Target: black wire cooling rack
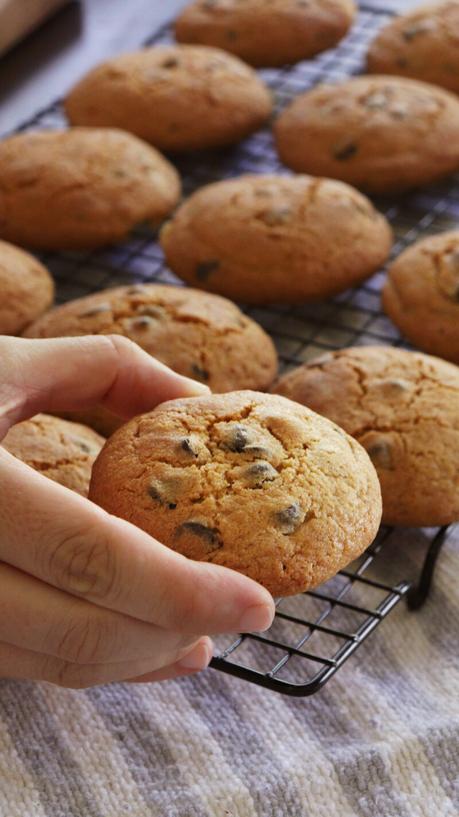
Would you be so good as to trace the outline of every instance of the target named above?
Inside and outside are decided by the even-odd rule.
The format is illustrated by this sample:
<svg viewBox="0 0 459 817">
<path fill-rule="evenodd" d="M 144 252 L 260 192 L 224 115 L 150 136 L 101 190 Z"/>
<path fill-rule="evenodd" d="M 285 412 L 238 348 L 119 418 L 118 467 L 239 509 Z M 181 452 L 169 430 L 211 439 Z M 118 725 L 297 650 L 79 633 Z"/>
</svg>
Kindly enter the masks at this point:
<svg viewBox="0 0 459 817">
<path fill-rule="evenodd" d="M 447 534 L 446 528 L 419 532 L 419 538 L 427 543 L 427 553 L 418 583 L 381 581 L 385 569 L 384 558 L 389 540 L 401 540 L 401 532 L 383 528 L 369 550 L 346 570 L 316 590 L 277 601 L 274 624 L 267 633 L 255 633 L 217 640 L 218 651 L 211 664 L 215 668 L 285 694 L 307 696 L 319 690 L 375 629 L 405 595 L 412 610 L 422 605 L 429 591 L 436 559 Z M 326 302 L 293 307 L 273 306 L 245 310 L 270 333 L 278 349 L 282 370 L 287 371 L 327 350 L 356 345 L 381 344 L 405 345 L 395 328 L 380 311 L 380 288 L 385 275 L 382 270 L 362 285 Z M 47 253 L 42 257 L 55 276 L 58 302 L 79 297 L 109 286 L 146 281 L 182 285 L 166 267 L 155 234 L 139 228 L 125 244 L 97 252 L 83 253 Z M 390 9 L 367 5 L 361 6 L 357 21 L 348 37 L 335 49 L 296 66 L 260 72 L 274 92 L 278 110 L 294 96 L 321 81 L 336 81 L 362 71 L 367 44 L 391 15 Z M 423 235 L 441 231 L 456 225 L 459 212 L 459 183 L 457 179 L 396 200 L 374 202 L 393 225 L 396 237 L 393 255 Z M 285 172 L 276 155 L 268 127 L 233 149 L 188 156 L 174 161 L 181 173 L 186 195 L 205 183 L 245 173 Z M 56 102 L 23 124 L 18 130 L 61 128 L 66 123 L 60 103 Z M 148 45 L 171 41 L 171 27 L 166 26 L 146 41 Z"/>
</svg>

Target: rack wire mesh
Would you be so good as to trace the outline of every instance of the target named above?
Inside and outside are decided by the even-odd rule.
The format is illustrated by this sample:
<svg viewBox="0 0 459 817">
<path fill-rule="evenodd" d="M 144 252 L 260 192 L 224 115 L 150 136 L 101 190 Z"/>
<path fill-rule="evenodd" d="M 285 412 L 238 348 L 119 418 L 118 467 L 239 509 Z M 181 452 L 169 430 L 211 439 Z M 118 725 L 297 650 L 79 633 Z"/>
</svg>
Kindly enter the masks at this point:
<svg viewBox="0 0 459 817">
<path fill-rule="evenodd" d="M 427 554 L 419 582 L 414 587 L 407 581 L 384 582 L 380 580 L 385 544 L 398 533 L 384 527 L 369 550 L 346 570 L 316 590 L 277 601 L 275 622 L 269 631 L 219 639 L 213 667 L 285 694 L 307 696 L 321 688 L 406 595 L 411 608 L 420 607 L 428 593 L 436 560 L 447 533 L 445 528 L 420 532 L 427 543 Z M 279 354 L 283 372 L 328 350 L 354 345 L 387 344 L 406 346 L 396 329 L 380 310 L 380 291 L 384 275 L 383 269 L 362 285 L 325 302 L 295 306 L 250 307 L 244 310 L 271 334 Z M 167 268 L 154 233 L 139 227 L 123 245 L 95 252 L 47 253 L 42 256 L 56 279 L 58 302 L 86 295 L 105 287 L 152 281 L 176 285 L 183 285 Z M 363 5 L 350 35 L 335 49 L 295 66 L 260 72 L 273 91 L 278 111 L 299 93 L 322 81 L 334 82 L 363 71 L 366 48 L 378 29 L 388 20 L 393 10 L 376 5 Z M 459 213 L 459 178 L 398 199 L 374 202 L 393 225 L 396 238 L 392 257 L 419 237 L 455 227 Z M 246 173 L 287 172 L 278 159 L 268 127 L 231 149 L 173 159 L 182 176 L 185 194 L 215 180 Z M 61 127 L 66 125 L 60 102 L 54 103 L 23 124 L 18 131 Z M 147 40 L 147 45 L 169 42 L 173 36 L 168 25 Z"/>
</svg>

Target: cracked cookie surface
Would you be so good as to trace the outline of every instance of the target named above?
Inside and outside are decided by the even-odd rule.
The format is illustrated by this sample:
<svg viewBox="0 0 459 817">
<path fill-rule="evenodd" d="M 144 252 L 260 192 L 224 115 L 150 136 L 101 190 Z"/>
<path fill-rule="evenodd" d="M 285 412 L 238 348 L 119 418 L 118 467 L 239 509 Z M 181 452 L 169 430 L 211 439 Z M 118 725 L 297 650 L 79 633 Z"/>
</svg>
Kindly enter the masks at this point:
<svg viewBox="0 0 459 817">
<path fill-rule="evenodd" d="M 36 259 L 31 255 L 6 242 L 0 241 L 0 335 L 10 335 L 20 334 L 23 330 L 52 304 L 54 297 L 54 285 L 52 277 L 46 268 Z"/>
<path fill-rule="evenodd" d="M 459 94 L 459 2 L 455 0 L 421 6 L 404 15 L 396 17 L 383 27 L 370 46 L 368 54 L 368 72 L 397 75 L 415 78 L 438 85 Z"/>
<path fill-rule="evenodd" d="M 184 8 L 175 22 L 175 34 L 179 42 L 204 44 L 218 47 L 235 54 L 248 63 L 258 67 L 280 66 L 294 63 L 312 56 L 337 44 L 346 34 L 355 15 L 355 5 L 351 0 L 282 0 L 196 0 Z"/>
<path fill-rule="evenodd" d="M 443 234 L 428 237 L 414 244 L 404 251 L 389 268 L 388 275 L 383 291 L 383 307 L 391 319 L 411 342 L 428 352 L 459 364 L 459 231 L 451 231 Z"/>
<path fill-rule="evenodd" d="M 340 179 L 374 194 L 384 194 L 403 191 L 430 183 L 454 173 L 459 167 L 459 101 L 456 96 L 441 88 L 411 79 L 386 76 L 356 77 L 335 85 L 319 85 L 309 92 L 300 95 L 283 111 L 275 124 L 276 143 L 281 160 L 296 171 Z"/>
<path fill-rule="evenodd" d="M 263 584 L 275 595 L 293 594 L 322 583 L 361 553 L 371 543 L 377 531 L 381 513 L 380 489 L 374 468 L 363 448 L 336 426 L 307 409 L 281 397 L 246 391 L 171 401 L 123 426 L 106 444 L 94 466 L 89 497 L 110 512 L 136 524 L 168 546 L 193 559 L 213 562 L 241 571 Z"/>
<path fill-rule="evenodd" d="M 82 249 L 96 247 L 122 240 L 134 226 L 146 221 L 159 222 L 174 208 L 180 196 L 180 180 L 174 167 L 153 148 L 128 133 L 109 129 L 75 128 L 66 131 L 47 131 L 18 134 L 0 142 L 0 236 L 14 243 L 47 249 Z"/>
<path fill-rule="evenodd" d="M 88 494 L 92 466 L 105 441 L 105 440 L 91 429 L 77 423 L 44 414 L 39 415 L 13 426 L 0 444 L 10 453 L 45 476 L 84 496 Z"/>
<path fill-rule="evenodd" d="M 271 113 L 272 103 L 270 92 L 253 70 L 239 59 L 221 50 L 204 46 L 165 45 L 115 57 L 92 69 L 71 91 L 65 102 L 66 112 L 72 124 L 122 128 L 133 133 L 162 150 L 169 151 L 187 151 L 228 145 L 239 141 L 262 126 Z"/>
<path fill-rule="evenodd" d="M 372 274 L 386 260 L 392 241 L 391 229 L 385 219 L 362 194 L 340 182 L 303 176 L 248 175 L 215 183 L 202 187 L 179 207 L 174 216 L 162 229 L 160 239 L 168 264 L 178 275 L 190 284 L 248 303 L 299 302 L 327 297 L 353 285 Z"/>
<path fill-rule="evenodd" d="M 329 418 L 358 440 L 367 451 L 378 473 L 383 497 L 383 520 L 388 524 L 412 526 L 432 526 L 448 524 L 459 519 L 459 368 L 435 357 L 390 347 L 357 347 L 326 354 L 284 376 L 274 387 L 275 392 L 305 405 Z"/>
<path fill-rule="evenodd" d="M 208 385 L 212 391 L 224 392 L 236 389 L 250 388 L 262 390 L 269 387 L 277 373 L 277 355 L 271 339 L 257 323 L 244 315 L 235 304 L 218 296 L 186 288 L 147 284 L 141 284 L 106 290 L 69 302 L 49 312 L 29 327 L 25 334 L 28 337 L 52 337 L 94 334 L 121 334 L 134 341 L 149 353 L 179 373 Z M 106 411 L 100 409 L 79 415 L 78 417 L 107 435 L 122 422 Z"/>
</svg>

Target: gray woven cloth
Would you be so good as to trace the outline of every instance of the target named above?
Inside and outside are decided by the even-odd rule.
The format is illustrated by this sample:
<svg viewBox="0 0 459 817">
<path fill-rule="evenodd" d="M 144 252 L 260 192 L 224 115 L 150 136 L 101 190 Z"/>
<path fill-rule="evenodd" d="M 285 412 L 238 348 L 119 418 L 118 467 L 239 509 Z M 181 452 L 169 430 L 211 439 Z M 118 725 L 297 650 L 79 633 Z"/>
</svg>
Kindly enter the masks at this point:
<svg viewBox="0 0 459 817">
<path fill-rule="evenodd" d="M 80 692 L 57 689 L 49 685 L 0 681 L 0 817 L 205 817 L 409 817 L 459 817 L 459 670 L 458 647 L 459 619 L 459 530 L 450 534 L 439 562 L 433 593 L 422 611 L 410 614 L 402 603 L 318 695 L 304 699 L 288 698 L 210 670 L 197 677 L 151 686 L 116 685 Z M 398 535 L 383 557 L 386 573 L 415 575 L 426 547 L 422 534 Z"/>
</svg>

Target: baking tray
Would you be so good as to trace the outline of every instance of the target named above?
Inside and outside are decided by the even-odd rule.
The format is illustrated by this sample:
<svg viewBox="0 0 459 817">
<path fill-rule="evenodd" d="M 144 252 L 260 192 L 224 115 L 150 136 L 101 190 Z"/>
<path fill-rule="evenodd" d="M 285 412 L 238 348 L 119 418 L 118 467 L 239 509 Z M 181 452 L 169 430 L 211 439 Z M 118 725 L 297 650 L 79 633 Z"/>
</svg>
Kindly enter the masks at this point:
<svg viewBox="0 0 459 817">
<path fill-rule="evenodd" d="M 318 692 L 405 596 L 411 610 L 420 607 L 429 593 L 435 562 L 448 532 L 446 528 L 411 532 L 410 538 L 425 544 L 425 559 L 415 583 L 400 577 L 382 580 L 387 572 L 387 549 L 402 543 L 408 534 L 382 527 L 375 542 L 362 557 L 330 581 L 315 590 L 290 598 L 276 600 L 276 617 L 269 632 L 216 638 L 217 651 L 211 665 L 216 669 L 288 695 L 305 696 Z M 384 276 L 383 269 L 361 285 L 325 302 L 297 306 L 241 307 L 267 330 L 276 344 L 283 373 L 325 351 L 354 345 L 387 344 L 409 347 L 380 309 L 380 291 Z M 111 286 L 155 281 L 172 285 L 183 285 L 166 267 L 155 233 L 139 227 L 124 244 L 94 252 L 42 253 L 42 257 L 56 278 L 58 303 Z M 353 29 L 337 48 L 295 66 L 259 72 L 274 92 L 277 110 L 281 109 L 296 95 L 322 81 L 338 81 L 362 71 L 367 44 L 391 15 L 391 10 L 380 5 L 362 5 Z M 391 221 L 396 237 L 392 257 L 420 237 L 456 226 L 459 213 L 459 178 L 392 200 L 374 200 L 377 207 Z M 173 159 L 182 176 L 185 195 L 209 182 L 246 173 L 288 172 L 277 159 L 269 127 L 231 149 L 207 152 Z M 18 131 L 63 127 L 66 123 L 59 100 L 22 124 Z M 173 40 L 169 24 L 147 39 L 146 46 Z M 360 662 L 366 661 L 366 652 L 360 651 Z"/>
</svg>

